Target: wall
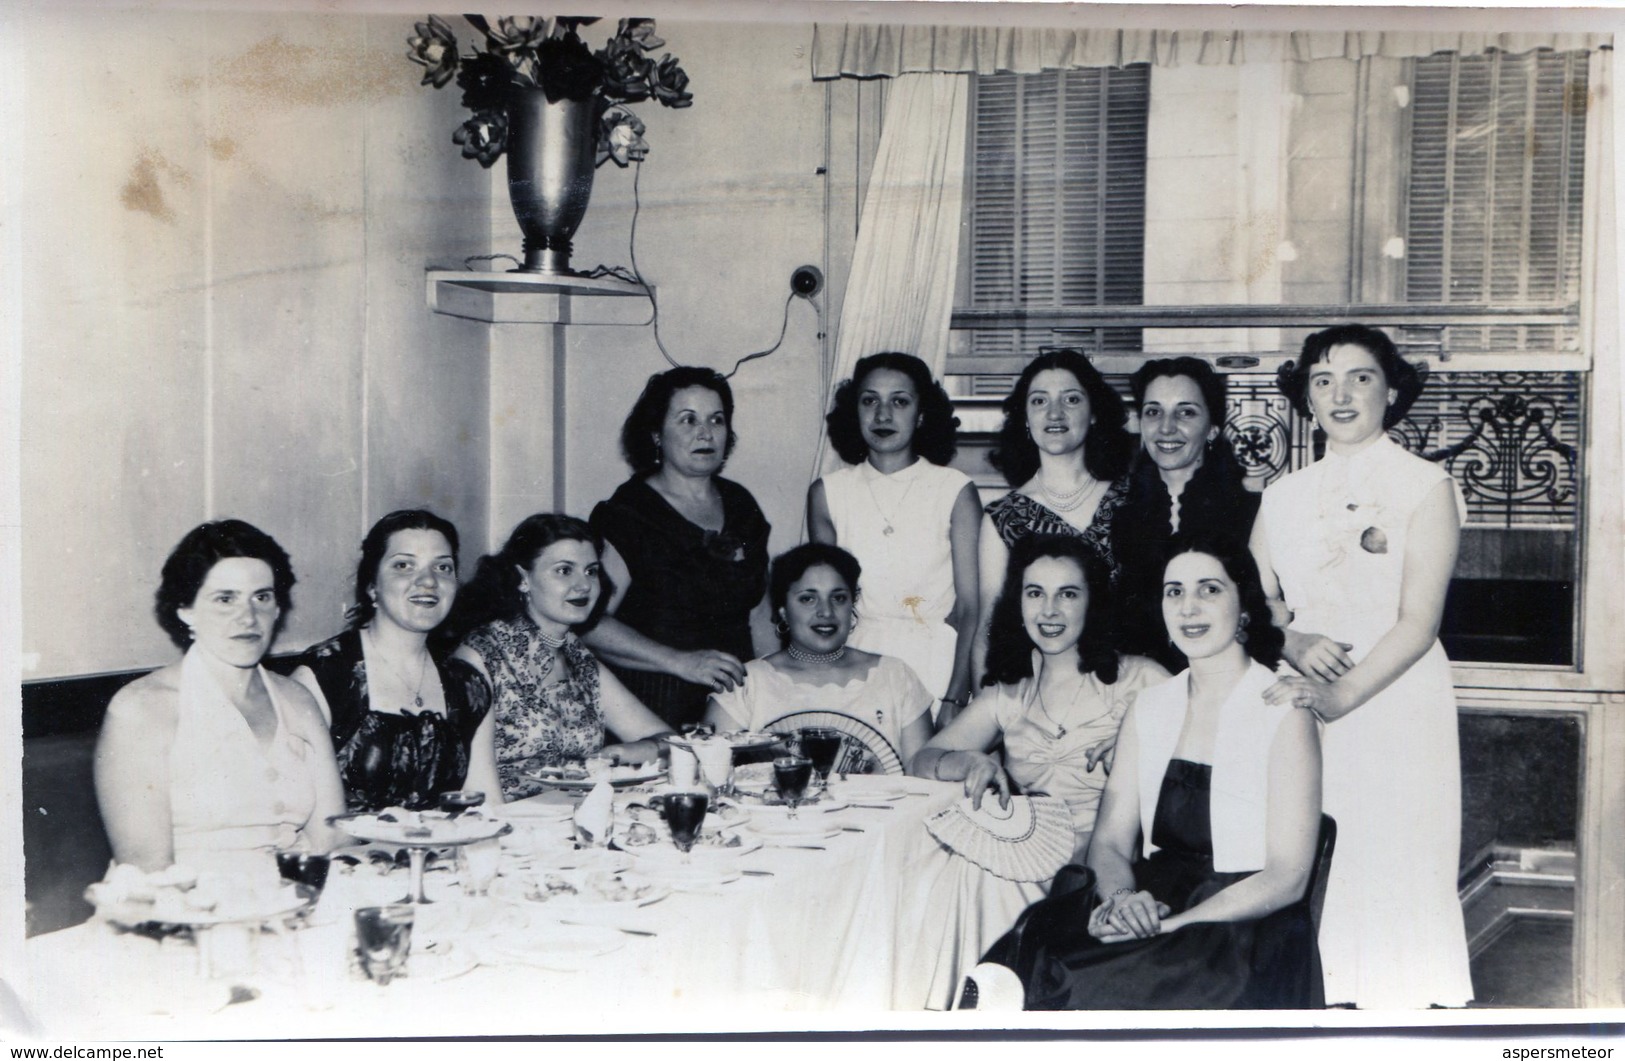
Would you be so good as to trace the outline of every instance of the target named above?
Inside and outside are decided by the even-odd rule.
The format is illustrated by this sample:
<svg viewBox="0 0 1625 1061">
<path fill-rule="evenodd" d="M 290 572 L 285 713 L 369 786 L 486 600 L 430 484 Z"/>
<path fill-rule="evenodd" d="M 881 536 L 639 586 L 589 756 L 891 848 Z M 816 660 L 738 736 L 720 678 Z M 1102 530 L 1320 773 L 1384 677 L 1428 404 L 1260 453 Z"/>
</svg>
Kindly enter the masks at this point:
<svg viewBox="0 0 1625 1061">
<path fill-rule="evenodd" d="M 488 241 L 489 183 L 449 142 L 459 109 L 455 93 L 417 88 L 418 72 L 402 57 L 411 19 L 150 12 L 17 16 L 28 163 L 21 171 L 22 312 L 23 679 L 151 666 L 174 656 L 150 614 L 161 561 L 184 532 L 207 517 L 241 516 L 273 534 L 291 554 L 300 582 L 280 650 L 294 649 L 337 630 L 361 534 L 376 516 L 401 505 L 429 504 L 459 523 L 475 547 L 484 539 L 486 330 L 425 311 L 422 270 L 483 250 Z"/>
</svg>

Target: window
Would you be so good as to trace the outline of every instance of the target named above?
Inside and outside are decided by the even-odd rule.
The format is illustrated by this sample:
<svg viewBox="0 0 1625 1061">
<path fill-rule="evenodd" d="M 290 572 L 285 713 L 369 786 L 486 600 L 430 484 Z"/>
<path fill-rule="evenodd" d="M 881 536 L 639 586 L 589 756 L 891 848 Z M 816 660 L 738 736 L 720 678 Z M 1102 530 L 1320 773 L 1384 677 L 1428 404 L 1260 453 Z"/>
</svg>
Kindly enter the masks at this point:
<svg viewBox="0 0 1625 1061">
<path fill-rule="evenodd" d="M 1436 346 L 1435 353 L 1577 351 L 1587 83 L 1587 55 L 1537 51 L 1516 55 L 1494 52 L 1476 55 L 1438 54 L 1413 61 L 1406 222 L 1405 301 L 1510 307 L 1545 306 L 1573 317 L 1571 325 L 1506 324 L 1406 330 L 1408 341 Z"/>
<path fill-rule="evenodd" d="M 1146 133 L 1150 80 L 1149 66 L 977 76 L 972 107 L 968 200 L 969 245 L 962 259 L 962 280 L 955 310 L 1008 315 L 1008 326 L 974 331 L 970 353 L 979 358 L 1008 357 L 1025 361 L 1047 346 L 1066 345 L 1094 351 L 1137 352 L 1141 346 L 1138 328 L 1056 330 L 1039 321 L 1025 327 L 1022 312 L 1085 306 L 1140 304 L 1143 287 Z"/>
</svg>

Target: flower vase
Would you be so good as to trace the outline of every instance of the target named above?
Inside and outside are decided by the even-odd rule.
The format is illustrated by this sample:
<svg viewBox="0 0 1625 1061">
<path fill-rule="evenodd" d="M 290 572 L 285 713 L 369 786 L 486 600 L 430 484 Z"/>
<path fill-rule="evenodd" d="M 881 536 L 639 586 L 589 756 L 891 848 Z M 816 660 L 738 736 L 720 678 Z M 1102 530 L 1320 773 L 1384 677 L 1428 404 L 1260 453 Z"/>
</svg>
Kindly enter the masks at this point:
<svg viewBox="0 0 1625 1061">
<path fill-rule="evenodd" d="M 567 276 L 577 275 L 568 267 L 572 238 L 584 216 L 590 197 L 596 162 L 595 153 L 600 101 L 595 97 L 582 100 L 562 99 L 550 103 L 541 89 L 513 89 L 508 102 L 507 164 L 509 197 L 524 238 L 524 264 L 515 272 Z"/>
</svg>

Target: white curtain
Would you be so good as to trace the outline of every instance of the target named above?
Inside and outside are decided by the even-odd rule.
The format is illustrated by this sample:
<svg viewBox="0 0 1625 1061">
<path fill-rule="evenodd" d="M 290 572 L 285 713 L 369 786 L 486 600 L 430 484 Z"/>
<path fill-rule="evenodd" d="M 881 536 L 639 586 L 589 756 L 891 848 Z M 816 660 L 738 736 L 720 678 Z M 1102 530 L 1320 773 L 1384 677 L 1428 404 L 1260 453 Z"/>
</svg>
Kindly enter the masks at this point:
<svg viewBox="0 0 1625 1061">
<path fill-rule="evenodd" d="M 855 24 L 817 24 L 814 29 L 813 72 L 815 79 L 894 76 L 921 71 L 988 74 L 1148 63 L 1161 66 L 1214 65 L 1372 56 L 1403 58 L 1451 51 L 1472 55 L 1492 48 L 1517 53 L 1543 48 L 1561 51 L 1588 50 L 1612 46 L 1612 33 L 1504 33 L 1335 31 L 1323 32 L 1136 30 Z"/>
<path fill-rule="evenodd" d="M 917 355 L 939 376 L 945 365 L 960 238 L 965 171 L 968 77 L 955 74 L 916 74 L 896 77 L 889 87 L 880 139 L 860 218 L 853 261 L 841 315 L 830 389 L 849 376 L 860 357 L 880 351 L 897 351 Z M 842 464 L 822 439 L 815 476 Z"/>
</svg>

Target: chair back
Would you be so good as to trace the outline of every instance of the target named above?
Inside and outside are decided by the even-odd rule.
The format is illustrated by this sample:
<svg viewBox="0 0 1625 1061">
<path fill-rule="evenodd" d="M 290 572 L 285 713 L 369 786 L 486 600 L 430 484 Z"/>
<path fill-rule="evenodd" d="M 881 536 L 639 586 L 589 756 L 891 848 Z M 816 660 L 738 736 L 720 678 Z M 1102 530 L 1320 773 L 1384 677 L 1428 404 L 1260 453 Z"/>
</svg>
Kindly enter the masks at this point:
<svg viewBox="0 0 1625 1061">
<path fill-rule="evenodd" d="M 1335 820 L 1331 816 L 1322 813 L 1315 857 L 1311 869 L 1311 875 L 1306 894 L 1309 900 L 1311 920 L 1318 937 L 1321 918 L 1329 877 L 1329 873 L 1336 842 L 1337 829 Z"/>
</svg>

